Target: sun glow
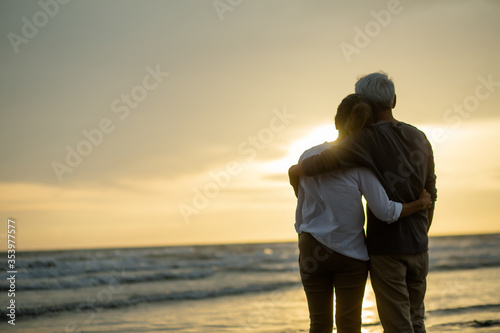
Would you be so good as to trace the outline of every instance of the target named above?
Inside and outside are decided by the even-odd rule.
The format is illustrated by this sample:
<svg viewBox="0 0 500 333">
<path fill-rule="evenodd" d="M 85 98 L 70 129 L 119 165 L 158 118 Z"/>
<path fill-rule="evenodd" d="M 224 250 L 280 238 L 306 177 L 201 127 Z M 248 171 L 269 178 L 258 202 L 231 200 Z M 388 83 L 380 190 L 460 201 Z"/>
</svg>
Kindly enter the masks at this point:
<svg viewBox="0 0 500 333">
<path fill-rule="evenodd" d="M 304 151 L 310 148 L 323 143 L 326 141 L 329 142 L 333 141 L 338 137 L 338 133 L 333 123 L 326 125 L 321 125 L 310 130 L 306 135 L 299 139 L 292 142 L 289 146 L 287 155 L 282 158 L 265 163 L 264 168 L 268 173 L 286 173 L 290 166 L 297 163 L 299 158 Z"/>
</svg>

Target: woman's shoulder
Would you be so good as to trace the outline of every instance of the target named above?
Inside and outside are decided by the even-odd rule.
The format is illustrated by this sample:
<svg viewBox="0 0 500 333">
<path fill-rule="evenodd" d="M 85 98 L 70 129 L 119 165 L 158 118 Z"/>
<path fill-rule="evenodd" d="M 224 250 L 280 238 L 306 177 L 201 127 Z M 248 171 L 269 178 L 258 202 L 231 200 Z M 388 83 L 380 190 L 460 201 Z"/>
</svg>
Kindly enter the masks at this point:
<svg viewBox="0 0 500 333">
<path fill-rule="evenodd" d="M 325 141 L 324 143 L 314 146 L 304 151 L 300 158 L 300 160 L 307 158 L 311 156 L 319 154 L 324 150 L 328 149 L 332 147 L 333 143 L 327 142 Z"/>
</svg>

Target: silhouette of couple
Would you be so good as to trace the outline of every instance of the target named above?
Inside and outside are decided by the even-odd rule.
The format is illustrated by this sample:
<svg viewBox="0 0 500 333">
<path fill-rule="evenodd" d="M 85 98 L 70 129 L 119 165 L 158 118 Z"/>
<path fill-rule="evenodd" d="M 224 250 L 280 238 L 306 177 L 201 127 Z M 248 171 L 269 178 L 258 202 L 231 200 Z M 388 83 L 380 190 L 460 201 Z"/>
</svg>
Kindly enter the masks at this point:
<svg viewBox="0 0 500 333">
<path fill-rule="evenodd" d="M 376 298 L 378 313 L 385 333 L 425 332 L 424 317 L 424 300 L 428 267 L 428 233 L 432 220 L 437 191 L 432 148 L 424 133 L 411 125 L 395 120 L 392 111 L 396 104 L 395 85 L 385 73 L 373 73 L 360 78 L 355 85 L 355 93 L 344 98 L 338 107 L 335 122 L 339 135 L 335 142 L 321 144 L 304 151 L 297 164 L 289 169 L 290 182 L 298 199 L 295 228 L 299 236 L 299 266 L 310 314 L 310 333 L 333 332 L 333 294 L 335 290 L 336 304 L 335 317 L 337 332 L 361 332 L 362 303 L 368 271 Z M 363 195 L 367 202 L 367 225 L 366 236 L 363 228 L 365 216 L 361 199 Z"/>
</svg>

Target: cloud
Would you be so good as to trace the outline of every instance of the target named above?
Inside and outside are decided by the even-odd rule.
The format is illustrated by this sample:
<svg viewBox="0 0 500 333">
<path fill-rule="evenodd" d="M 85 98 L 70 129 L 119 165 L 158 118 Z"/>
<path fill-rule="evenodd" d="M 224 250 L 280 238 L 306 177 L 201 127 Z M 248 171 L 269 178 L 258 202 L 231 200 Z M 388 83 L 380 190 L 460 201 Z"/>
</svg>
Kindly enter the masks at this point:
<svg viewBox="0 0 500 333">
<path fill-rule="evenodd" d="M 338 103 L 351 92 L 358 75 L 380 70 L 386 70 L 395 80 L 398 99 L 395 118 L 420 126 L 429 126 L 436 153 L 438 184 L 461 191 L 468 188 L 496 190 L 499 162 L 487 147 L 497 141 L 499 93 L 496 85 L 477 90 L 482 78 L 500 83 L 497 2 L 489 1 L 454 3 L 443 1 L 403 2 L 404 10 L 348 64 L 342 54 L 338 43 L 354 39 L 356 26 L 363 28 L 373 17 L 372 12 L 386 8 L 387 1 L 356 3 L 327 1 L 280 1 L 244 2 L 221 22 L 211 2 L 70 2 L 33 38 L 15 54 L 7 38 L 0 40 L 0 98 L 2 105 L 0 128 L 0 152 L 2 156 L 0 183 L 4 191 L 2 210 L 21 213 L 32 227 L 39 221 L 50 230 L 61 230 L 67 221 L 82 226 L 87 219 L 94 219 L 96 224 L 119 220 L 131 228 L 142 212 L 153 221 L 180 220 L 176 205 L 193 199 L 193 190 L 211 180 L 210 173 L 224 170 L 231 161 L 240 162 L 242 169 L 212 204 L 218 210 L 200 216 L 207 229 L 215 223 L 212 215 L 237 217 L 234 207 L 242 210 L 248 220 L 265 218 L 252 211 L 251 206 L 271 212 L 274 198 L 281 200 L 276 211 L 284 212 L 295 201 L 286 181 L 286 171 L 305 149 L 324 140 L 318 137 L 299 149 L 292 150 L 298 140 L 308 136 L 311 129 L 331 124 Z M 122 120 L 123 112 L 113 112 L 112 103 L 142 84 L 148 68 L 158 66 L 170 75 Z M 114 128 L 59 182 L 52 165 L 54 161 L 67 165 L 68 148 L 74 150 L 87 138 L 83 132 L 98 129 L 103 119 L 110 119 Z M 20 33 L 23 16 L 30 17 L 40 8 L 37 2 L 2 2 L 0 34 Z M 274 110 L 284 109 L 295 116 L 283 130 L 271 132 Z"/>
</svg>

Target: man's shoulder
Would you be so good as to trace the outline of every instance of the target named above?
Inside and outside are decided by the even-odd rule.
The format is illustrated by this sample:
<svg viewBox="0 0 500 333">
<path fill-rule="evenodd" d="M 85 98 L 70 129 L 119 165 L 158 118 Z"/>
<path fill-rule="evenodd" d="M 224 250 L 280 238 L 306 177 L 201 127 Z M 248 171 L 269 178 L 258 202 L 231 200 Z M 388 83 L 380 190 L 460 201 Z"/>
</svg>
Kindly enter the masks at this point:
<svg viewBox="0 0 500 333">
<path fill-rule="evenodd" d="M 400 122 L 401 125 L 405 136 L 412 140 L 420 146 L 430 147 L 430 143 L 425 133 L 421 130 L 415 126 L 402 122 Z"/>
<path fill-rule="evenodd" d="M 370 126 L 366 127 L 366 132 L 364 129 L 362 132 L 369 136 L 380 133 L 378 132 L 390 133 L 399 134 L 397 135 L 404 134 L 405 136 L 420 137 L 426 137 L 425 133 L 414 125 L 409 124 L 405 122 L 400 121 L 396 123 L 392 122 L 382 122 L 374 124 Z"/>
<path fill-rule="evenodd" d="M 406 129 L 410 131 L 415 131 L 423 134 L 423 131 L 416 127 L 416 126 L 403 122 L 400 121 L 398 124 L 399 125 Z"/>
<path fill-rule="evenodd" d="M 395 128 L 393 129 L 402 128 L 412 130 L 420 131 L 417 127 L 408 123 L 401 121 L 394 122 L 388 121 L 381 121 L 366 127 L 366 129 L 370 130 L 375 130 L 383 128 Z"/>
</svg>

